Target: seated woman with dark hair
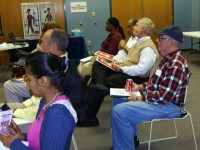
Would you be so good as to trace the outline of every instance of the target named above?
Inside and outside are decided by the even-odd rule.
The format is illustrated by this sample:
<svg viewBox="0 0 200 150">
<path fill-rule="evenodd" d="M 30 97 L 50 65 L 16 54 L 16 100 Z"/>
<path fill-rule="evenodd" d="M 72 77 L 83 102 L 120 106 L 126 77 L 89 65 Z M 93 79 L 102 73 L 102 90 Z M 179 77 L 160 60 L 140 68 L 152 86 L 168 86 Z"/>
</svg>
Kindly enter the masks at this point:
<svg viewBox="0 0 200 150">
<path fill-rule="evenodd" d="M 13 128 L 9 127 L 10 135 L 6 135 L 0 134 L 0 139 L 5 146 L 11 149 L 21 150 L 30 149 L 53 150 L 57 149 L 61 150 L 65 150 L 70 148 L 70 144 L 73 132 L 76 126 L 77 120 L 77 114 L 81 116 L 83 114 L 84 106 L 84 101 L 82 100 L 84 92 L 83 91 L 82 80 L 80 76 L 77 71 L 76 66 L 69 62 L 67 58 L 63 57 L 62 58 L 55 55 L 42 53 L 43 52 L 36 52 L 31 54 L 26 58 L 25 65 L 25 69 L 26 73 L 27 83 L 30 89 L 35 96 L 43 97 L 40 104 L 36 119 L 29 127 L 27 135 L 27 139 L 25 139 L 25 135 L 23 135 L 18 126 L 12 121 L 13 125 L 17 132 L 14 131 Z M 20 140 L 28 140 L 29 146 L 24 145 Z"/>
<path fill-rule="evenodd" d="M 109 33 L 109 34 L 106 38 L 101 44 L 100 52 L 101 51 L 109 54 L 116 55 L 118 53 L 119 49 L 118 50 L 119 42 L 123 39 L 125 39 L 125 35 L 122 27 L 121 27 L 118 19 L 114 17 L 111 17 L 107 19 L 105 26 L 106 31 L 110 32 Z M 96 59 L 96 57 L 93 57 L 91 61 L 85 63 L 81 62 L 78 67 L 78 70 L 82 77 L 85 77 L 85 75 L 91 75 L 92 70 L 92 66 Z"/>
</svg>

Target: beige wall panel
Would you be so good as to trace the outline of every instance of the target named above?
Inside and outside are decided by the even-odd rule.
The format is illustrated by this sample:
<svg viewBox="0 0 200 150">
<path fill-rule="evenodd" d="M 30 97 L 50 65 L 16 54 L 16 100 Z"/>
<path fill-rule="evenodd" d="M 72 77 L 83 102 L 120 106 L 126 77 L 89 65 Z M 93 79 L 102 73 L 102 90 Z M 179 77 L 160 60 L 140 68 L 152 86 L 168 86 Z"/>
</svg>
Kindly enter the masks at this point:
<svg viewBox="0 0 200 150">
<path fill-rule="evenodd" d="M 42 2 L 54 2 L 55 16 L 56 23 L 58 23 L 61 27 L 61 28 L 65 30 L 65 26 L 64 9 L 64 0 L 0 0 L 0 10 L 2 26 L 4 34 L 4 36 L 0 36 L 0 44 L 4 42 L 9 42 L 8 33 L 11 32 L 11 31 L 15 33 L 16 37 L 23 37 L 24 35 L 23 31 L 22 16 L 21 7 L 21 3 L 25 3 Z M 9 55 L 5 52 L 0 52 L 1 53 L 0 55 L 1 65 L 8 65 L 9 63 Z"/>
<path fill-rule="evenodd" d="M 127 22 L 130 20 L 128 19 L 134 18 L 138 18 L 142 17 L 142 0 L 112 0 L 111 2 L 112 12 L 112 16 L 117 17 L 119 19 L 120 23 L 124 30 L 126 35 L 126 39 L 128 39 L 129 36 L 128 36 L 126 32 L 126 28 Z"/>
<path fill-rule="evenodd" d="M 0 43 L 4 41 L 8 42 L 8 33 L 11 31 L 13 31 L 17 37 L 23 37 L 23 32 L 22 16 L 21 9 L 21 3 L 25 3 L 40 2 L 54 2 L 55 14 L 56 23 L 60 24 L 60 25 L 65 31 L 65 26 L 64 11 L 64 7 L 63 0 L 0 0 L 0 12 L 2 20 L 2 26 L 4 34 L 4 36 L 2 37 L 0 37 Z"/>
<path fill-rule="evenodd" d="M 166 26 L 170 24 L 172 24 L 172 0 L 144 0 L 143 6 L 144 10 L 144 17 L 148 17 L 148 18 L 152 19 L 155 24 L 155 29 L 162 29 Z M 155 40 L 157 37 L 157 36 L 154 32 L 153 34 L 153 38 L 154 42 Z"/>
<path fill-rule="evenodd" d="M 155 29 L 161 29 L 165 27 L 167 25 L 172 24 L 172 0 L 112 0 L 111 3 L 112 11 L 112 15 L 117 17 L 120 21 L 121 25 L 125 30 L 127 21 L 132 17 L 140 18 L 141 17 L 147 17 L 151 19 L 152 19 L 155 24 Z M 157 37 L 157 36 L 154 32 L 153 34 L 153 38 L 154 42 L 155 40 Z"/>
</svg>

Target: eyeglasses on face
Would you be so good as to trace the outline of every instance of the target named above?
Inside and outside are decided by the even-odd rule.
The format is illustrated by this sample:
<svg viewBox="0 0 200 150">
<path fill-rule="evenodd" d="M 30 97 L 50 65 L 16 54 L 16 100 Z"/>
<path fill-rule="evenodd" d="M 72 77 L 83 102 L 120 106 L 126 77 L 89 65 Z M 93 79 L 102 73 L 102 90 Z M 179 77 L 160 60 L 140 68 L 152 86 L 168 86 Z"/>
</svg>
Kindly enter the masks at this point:
<svg viewBox="0 0 200 150">
<path fill-rule="evenodd" d="M 167 40 L 169 40 L 169 38 L 165 38 L 161 36 L 159 36 L 158 39 L 158 41 L 162 41 L 166 39 Z"/>
</svg>

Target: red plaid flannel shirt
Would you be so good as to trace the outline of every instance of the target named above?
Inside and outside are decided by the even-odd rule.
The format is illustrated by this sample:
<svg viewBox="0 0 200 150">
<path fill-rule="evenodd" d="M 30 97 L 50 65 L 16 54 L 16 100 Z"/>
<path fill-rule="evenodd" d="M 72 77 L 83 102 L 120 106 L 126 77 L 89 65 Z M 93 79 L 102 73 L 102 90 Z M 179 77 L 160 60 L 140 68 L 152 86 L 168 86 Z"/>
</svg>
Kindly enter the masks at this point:
<svg viewBox="0 0 200 150">
<path fill-rule="evenodd" d="M 146 103 L 159 104 L 165 104 L 168 102 L 172 102 L 176 104 L 184 104 L 185 95 L 187 84 L 188 86 L 190 76 L 191 74 L 189 70 L 187 62 L 181 53 L 182 52 L 178 50 L 173 52 L 172 52 L 167 55 L 163 57 L 157 69 L 153 75 L 150 81 L 143 84 L 143 89 L 144 89 L 143 93 L 146 93 L 142 96 L 142 100 L 148 102 Z"/>
</svg>

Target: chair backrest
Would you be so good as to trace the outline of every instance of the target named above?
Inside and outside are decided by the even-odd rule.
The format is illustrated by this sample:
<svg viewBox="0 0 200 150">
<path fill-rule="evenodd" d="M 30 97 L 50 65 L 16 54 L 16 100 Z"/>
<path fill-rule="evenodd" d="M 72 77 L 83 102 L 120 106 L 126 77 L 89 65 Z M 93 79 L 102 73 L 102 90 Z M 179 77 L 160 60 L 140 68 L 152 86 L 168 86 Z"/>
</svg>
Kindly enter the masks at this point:
<svg viewBox="0 0 200 150">
<path fill-rule="evenodd" d="M 186 86 L 185 94 L 184 99 L 184 105 L 185 105 L 188 91 L 189 81 L 191 76 L 191 72 L 190 71 L 186 77 L 188 81 L 187 85 Z"/>
<path fill-rule="evenodd" d="M 189 81 L 191 76 L 191 72 L 189 72 L 185 78 L 186 81 L 187 79 L 187 83 L 185 91 L 184 95 L 185 93 L 184 97 L 184 101 L 182 106 L 181 107 L 181 111 L 182 113 L 181 118 L 182 118 L 187 115 L 187 112 L 185 108 L 186 100 L 188 91 Z"/>
<path fill-rule="evenodd" d="M 10 40 L 14 45 L 17 41 L 16 38 L 13 32 L 12 32 L 8 33 L 8 35 Z"/>
</svg>

